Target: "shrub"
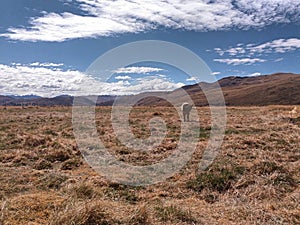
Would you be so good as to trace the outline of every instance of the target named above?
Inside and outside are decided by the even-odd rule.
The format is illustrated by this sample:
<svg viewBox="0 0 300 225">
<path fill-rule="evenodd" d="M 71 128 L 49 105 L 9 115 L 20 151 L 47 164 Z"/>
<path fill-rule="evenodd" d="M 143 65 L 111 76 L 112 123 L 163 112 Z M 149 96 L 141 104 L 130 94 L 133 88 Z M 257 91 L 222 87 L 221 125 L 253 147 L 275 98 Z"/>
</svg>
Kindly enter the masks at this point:
<svg viewBox="0 0 300 225">
<path fill-rule="evenodd" d="M 223 192 L 231 188 L 233 184 L 237 179 L 239 175 L 243 174 L 244 170 L 244 168 L 236 165 L 232 163 L 230 163 L 223 161 L 225 162 L 217 162 L 212 165 L 208 170 L 204 171 L 197 175 L 195 179 L 188 181 L 187 186 L 187 187 L 199 192 L 206 188 L 214 191 Z"/>
</svg>

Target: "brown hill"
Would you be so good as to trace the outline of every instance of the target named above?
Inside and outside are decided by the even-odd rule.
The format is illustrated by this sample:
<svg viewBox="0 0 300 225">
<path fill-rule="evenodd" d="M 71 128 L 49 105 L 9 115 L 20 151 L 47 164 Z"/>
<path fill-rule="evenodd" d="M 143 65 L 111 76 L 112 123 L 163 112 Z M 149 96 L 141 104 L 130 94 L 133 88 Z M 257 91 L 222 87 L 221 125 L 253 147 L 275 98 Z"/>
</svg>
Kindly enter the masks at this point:
<svg viewBox="0 0 300 225">
<path fill-rule="evenodd" d="M 253 77 L 227 77 L 220 80 L 218 82 L 221 88 L 225 99 L 226 105 L 239 106 L 248 106 L 255 105 L 259 106 L 266 105 L 296 105 L 300 104 L 300 74 L 282 73 L 278 73 L 276 74 Z M 206 97 L 198 84 L 185 86 L 183 88 L 191 97 L 197 106 L 201 106 L 208 105 Z M 155 97 L 148 97 L 138 103 L 138 105 L 160 105 L 158 106 L 168 105 L 168 103 L 162 99 L 159 99 Z M 183 93 L 178 89 L 175 91 L 161 95 L 172 99 L 176 99 L 176 102 L 181 102 L 185 100 Z M 216 83 L 201 83 L 202 87 L 208 90 L 212 93 L 216 89 L 217 85 Z"/>
</svg>

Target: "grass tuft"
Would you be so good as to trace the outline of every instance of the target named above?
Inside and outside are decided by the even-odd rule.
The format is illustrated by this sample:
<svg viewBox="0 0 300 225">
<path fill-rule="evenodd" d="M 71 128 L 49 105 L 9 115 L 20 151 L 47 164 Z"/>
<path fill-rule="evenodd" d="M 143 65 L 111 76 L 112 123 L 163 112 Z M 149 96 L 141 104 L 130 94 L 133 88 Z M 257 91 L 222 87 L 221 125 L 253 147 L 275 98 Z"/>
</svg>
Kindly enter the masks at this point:
<svg viewBox="0 0 300 225">
<path fill-rule="evenodd" d="M 82 161 L 78 158 L 72 158 L 62 163 L 64 164 L 61 165 L 61 169 L 64 170 L 70 170 L 75 169 L 75 168 L 80 166 L 81 164 L 82 166 Z"/>
<path fill-rule="evenodd" d="M 198 192 L 200 192 L 204 189 L 209 189 L 213 191 L 223 192 L 226 191 L 232 187 L 234 182 L 242 175 L 245 169 L 243 167 L 235 165 L 236 164 L 226 162 L 224 161 L 218 161 L 220 162 L 215 162 L 208 170 L 204 171 L 197 175 L 195 179 L 192 179 L 187 182 L 187 187 L 192 189 Z"/>
<path fill-rule="evenodd" d="M 42 178 L 40 178 L 38 182 L 39 182 L 38 186 L 42 189 L 59 189 L 61 187 L 62 183 L 66 181 L 67 180 L 67 176 L 61 174 L 55 173 L 45 174 Z"/>
<path fill-rule="evenodd" d="M 39 161 L 35 163 L 34 168 L 34 169 L 39 170 L 43 170 L 52 169 L 53 167 L 52 163 L 44 159 L 43 159 L 39 160 Z"/>
<path fill-rule="evenodd" d="M 67 206 L 66 206 L 64 210 L 57 213 L 58 214 L 49 219 L 51 220 L 50 225 L 63 225 L 61 224 L 68 225 L 105 225 L 118 224 L 118 222 L 112 219 L 106 211 L 101 202 L 83 202 L 85 203 Z"/>
<path fill-rule="evenodd" d="M 157 217 L 162 221 L 165 222 L 175 222 L 173 223 L 180 222 L 185 222 L 191 224 L 195 224 L 198 222 L 192 215 L 190 211 L 186 211 L 182 209 L 177 206 L 173 205 L 169 206 L 159 206 L 155 207 Z"/>
</svg>

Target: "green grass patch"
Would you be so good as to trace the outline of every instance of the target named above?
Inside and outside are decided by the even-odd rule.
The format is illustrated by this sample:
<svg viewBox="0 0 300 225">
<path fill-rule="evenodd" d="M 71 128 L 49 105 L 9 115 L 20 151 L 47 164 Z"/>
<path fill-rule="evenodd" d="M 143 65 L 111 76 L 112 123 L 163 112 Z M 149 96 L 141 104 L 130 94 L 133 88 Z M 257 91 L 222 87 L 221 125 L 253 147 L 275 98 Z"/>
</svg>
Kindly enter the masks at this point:
<svg viewBox="0 0 300 225">
<path fill-rule="evenodd" d="M 233 184 L 244 172 L 244 167 L 239 166 L 231 162 L 226 162 L 225 160 L 223 161 L 215 162 L 210 168 L 205 171 L 203 171 L 197 175 L 195 179 L 188 181 L 187 186 L 187 187 L 192 189 L 198 192 L 200 192 L 204 189 L 209 189 L 214 191 L 223 192 L 231 188 Z"/>
<path fill-rule="evenodd" d="M 199 137 L 202 139 L 206 139 L 210 137 L 210 133 L 212 128 L 209 126 L 205 127 L 200 127 L 200 133 Z"/>
</svg>

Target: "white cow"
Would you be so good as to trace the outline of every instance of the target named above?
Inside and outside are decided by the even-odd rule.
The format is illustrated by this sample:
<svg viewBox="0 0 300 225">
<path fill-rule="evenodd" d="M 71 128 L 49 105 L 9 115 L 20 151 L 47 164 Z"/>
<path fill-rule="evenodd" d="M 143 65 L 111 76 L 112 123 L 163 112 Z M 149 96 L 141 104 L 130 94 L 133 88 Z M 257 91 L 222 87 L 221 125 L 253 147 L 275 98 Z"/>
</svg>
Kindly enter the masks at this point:
<svg viewBox="0 0 300 225">
<path fill-rule="evenodd" d="M 188 122 L 189 120 L 189 115 L 191 110 L 193 106 L 194 105 L 190 105 L 190 104 L 186 102 L 181 105 L 181 110 L 183 114 L 184 122 Z"/>
</svg>

